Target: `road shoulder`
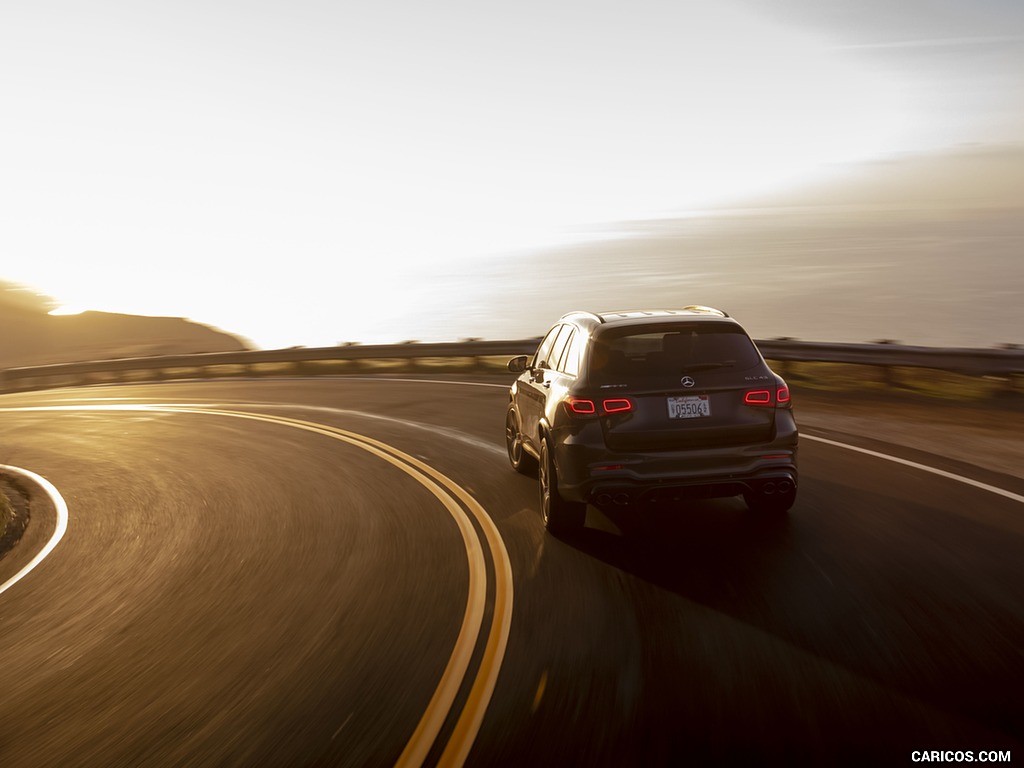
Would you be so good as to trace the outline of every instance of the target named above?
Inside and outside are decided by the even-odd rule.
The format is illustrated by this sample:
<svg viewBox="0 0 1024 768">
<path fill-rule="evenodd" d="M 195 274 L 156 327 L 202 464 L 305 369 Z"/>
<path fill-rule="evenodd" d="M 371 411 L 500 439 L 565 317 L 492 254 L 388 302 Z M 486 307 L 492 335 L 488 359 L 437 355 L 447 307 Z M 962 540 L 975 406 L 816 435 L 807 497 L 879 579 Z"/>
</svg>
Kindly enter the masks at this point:
<svg viewBox="0 0 1024 768">
<path fill-rule="evenodd" d="M 1014 409 L 965 405 L 954 402 L 901 402 L 876 398 L 856 398 L 843 393 L 798 392 L 794 393 L 794 406 L 799 426 L 811 433 L 822 431 L 834 436 L 851 435 L 979 467 L 983 470 L 1024 480 L 1024 412 Z"/>
<path fill-rule="evenodd" d="M 7 502 L 7 506 L 0 504 L 0 547 L 0 560 L 19 543 L 30 519 L 30 508 L 28 496 L 18 481 L 12 477 L 0 472 L 0 493 Z"/>
</svg>

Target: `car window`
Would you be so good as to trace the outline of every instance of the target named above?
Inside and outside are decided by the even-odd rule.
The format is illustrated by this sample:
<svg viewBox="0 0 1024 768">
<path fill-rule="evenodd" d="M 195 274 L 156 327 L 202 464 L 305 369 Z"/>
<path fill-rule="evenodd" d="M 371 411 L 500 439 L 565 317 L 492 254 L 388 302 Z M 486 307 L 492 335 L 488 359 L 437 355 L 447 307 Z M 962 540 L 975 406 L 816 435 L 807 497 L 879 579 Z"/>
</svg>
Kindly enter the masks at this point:
<svg viewBox="0 0 1024 768">
<path fill-rule="evenodd" d="M 565 351 L 559 362 L 558 370 L 570 375 L 574 376 L 578 375 L 579 345 L 580 334 L 574 329 L 566 346 Z"/>
<path fill-rule="evenodd" d="M 567 343 L 573 329 L 571 325 L 563 325 L 558 334 L 551 349 L 549 360 L 551 369 L 558 369 L 559 362 L 565 349 Z"/>
<path fill-rule="evenodd" d="M 725 369 L 745 369 L 758 365 L 762 360 L 750 337 L 740 328 L 731 324 L 694 323 L 689 325 L 677 324 L 613 329 L 596 339 L 589 357 L 590 375 L 598 382 L 626 379 L 648 379 L 679 375 L 700 370 Z"/>
<path fill-rule="evenodd" d="M 553 367 L 549 362 L 551 348 L 562 326 L 558 325 L 551 329 L 539 345 L 533 361 L 533 367 L 538 368 L 549 368 Z"/>
</svg>

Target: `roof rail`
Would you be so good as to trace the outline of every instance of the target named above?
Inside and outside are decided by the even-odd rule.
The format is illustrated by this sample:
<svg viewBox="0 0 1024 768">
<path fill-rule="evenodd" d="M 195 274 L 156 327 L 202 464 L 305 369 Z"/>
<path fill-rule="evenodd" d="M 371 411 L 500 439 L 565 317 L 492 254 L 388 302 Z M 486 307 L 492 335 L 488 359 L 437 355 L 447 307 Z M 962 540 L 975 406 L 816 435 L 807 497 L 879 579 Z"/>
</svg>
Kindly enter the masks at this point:
<svg viewBox="0 0 1024 768">
<path fill-rule="evenodd" d="M 573 316 L 584 316 L 603 324 L 605 321 L 603 317 L 593 312 L 578 310 L 574 310 L 563 315 L 559 320 L 566 320 Z"/>
<path fill-rule="evenodd" d="M 716 314 L 723 317 L 730 317 L 727 313 L 719 309 L 702 305 L 691 305 L 683 308 L 683 311 L 704 312 L 702 313 Z"/>
</svg>

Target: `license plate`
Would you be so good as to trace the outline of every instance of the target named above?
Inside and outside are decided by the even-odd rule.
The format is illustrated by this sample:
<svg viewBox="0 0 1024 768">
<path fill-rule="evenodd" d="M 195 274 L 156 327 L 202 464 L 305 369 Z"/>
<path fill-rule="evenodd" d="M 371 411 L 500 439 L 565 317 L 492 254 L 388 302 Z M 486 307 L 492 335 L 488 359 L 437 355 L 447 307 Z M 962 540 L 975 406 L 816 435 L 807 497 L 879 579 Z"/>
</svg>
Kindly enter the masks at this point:
<svg viewBox="0 0 1024 768">
<path fill-rule="evenodd" d="M 697 396 L 669 397 L 667 401 L 669 418 L 680 419 L 707 417 L 711 416 L 709 396 L 705 395 Z"/>
</svg>

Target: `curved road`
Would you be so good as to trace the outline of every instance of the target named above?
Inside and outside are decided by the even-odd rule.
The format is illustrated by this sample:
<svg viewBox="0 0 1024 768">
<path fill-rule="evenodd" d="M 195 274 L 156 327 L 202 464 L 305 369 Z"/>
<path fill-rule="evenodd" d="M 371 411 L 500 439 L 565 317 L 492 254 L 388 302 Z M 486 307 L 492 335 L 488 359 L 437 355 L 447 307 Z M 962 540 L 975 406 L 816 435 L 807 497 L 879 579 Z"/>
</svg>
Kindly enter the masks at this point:
<svg viewBox="0 0 1024 768">
<path fill-rule="evenodd" d="M 0 464 L 26 468 L 53 482 L 68 506 L 67 532 L 49 556 L 17 581 L 10 581 L 53 532 L 57 513 L 36 488 L 27 537 L 0 564 L 0 766 L 257 765 L 659 765 L 780 761 L 818 764 L 909 763 L 912 750 L 1007 750 L 1024 757 L 1024 506 L 1020 481 L 961 465 L 953 473 L 1003 487 L 1005 494 L 815 439 L 802 443 L 801 494 L 787 522 L 773 524 L 751 516 L 738 499 L 700 502 L 629 537 L 593 509 L 584 534 L 567 542 L 545 535 L 536 508 L 536 483 L 509 470 L 502 445 L 505 390 L 485 383 L 354 379 L 196 382 L 63 390 L 0 397 Z"/>
</svg>

